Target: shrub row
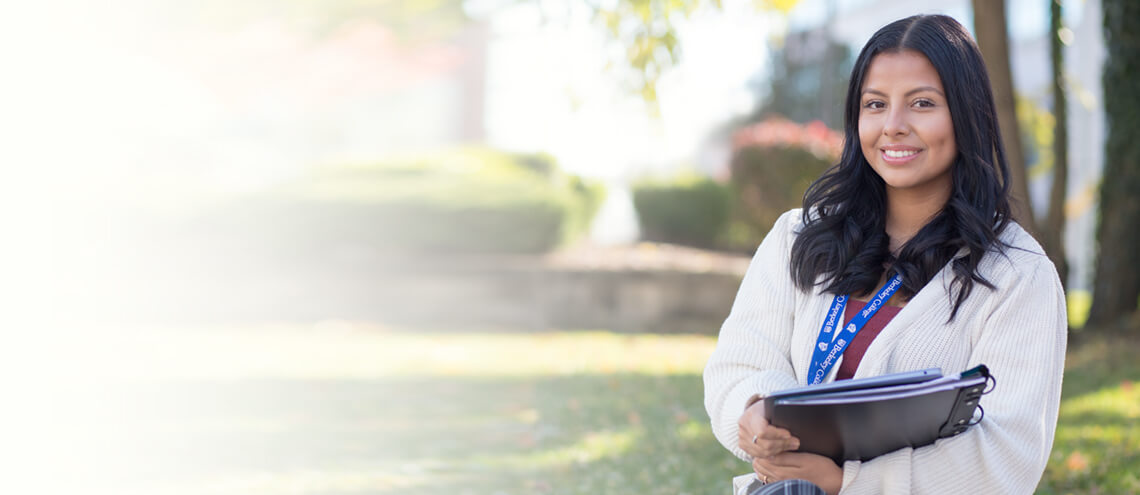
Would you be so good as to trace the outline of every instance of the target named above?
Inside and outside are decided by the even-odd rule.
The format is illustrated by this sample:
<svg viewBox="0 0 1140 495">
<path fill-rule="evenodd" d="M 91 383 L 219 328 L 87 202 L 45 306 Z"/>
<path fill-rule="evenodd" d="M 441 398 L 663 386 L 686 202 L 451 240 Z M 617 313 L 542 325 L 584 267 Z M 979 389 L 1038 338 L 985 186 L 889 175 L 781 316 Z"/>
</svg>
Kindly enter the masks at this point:
<svg viewBox="0 0 1140 495">
<path fill-rule="evenodd" d="M 602 186 L 562 172 L 552 158 L 544 155 L 522 155 L 480 148 L 468 148 L 399 160 L 322 168 L 294 182 L 258 194 L 242 197 L 223 205 L 201 219 L 202 227 L 216 234 L 276 250 L 306 253 L 349 246 L 370 248 L 385 252 L 533 253 L 546 251 L 584 234 L 605 195 Z"/>
<path fill-rule="evenodd" d="M 649 180 L 633 184 L 634 204 L 644 239 L 734 251 L 752 252 L 781 213 L 801 205 L 804 192 L 837 158 L 841 142 L 840 136 L 819 123 L 800 125 L 781 119 L 772 119 L 738 130 L 733 137 L 734 150 L 729 167 L 730 177 L 726 183 L 685 174 L 666 180 Z"/>
<path fill-rule="evenodd" d="M 649 241 L 674 243 L 707 248 L 722 247 L 719 241 L 730 219 L 732 196 L 729 188 L 710 179 L 689 175 L 672 180 L 660 181 L 644 181 L 634 185 L 632 195 L 639 222 L 642 238 Z"/>
</svg>

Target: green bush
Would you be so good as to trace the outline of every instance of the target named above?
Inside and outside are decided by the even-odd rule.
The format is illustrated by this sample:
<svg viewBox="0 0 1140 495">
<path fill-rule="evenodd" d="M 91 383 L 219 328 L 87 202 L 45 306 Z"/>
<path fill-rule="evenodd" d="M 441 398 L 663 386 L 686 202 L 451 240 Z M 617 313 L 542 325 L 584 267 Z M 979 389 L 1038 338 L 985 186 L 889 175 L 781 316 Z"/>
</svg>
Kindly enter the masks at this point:
<svg viewBox="0 0 1140 495">
<path fill-rule="evenodd" d="M 220 229 L 222 234 L 283 250 L 308 252 L 348 245 L 361 246 L 387 251 L 478 252 L 487 253 L 544 252 L 585 233 L 605 194 L 602 185 L 562 172 L 550 156 L 513 154 L 482 148 L 466 148 L 389 162 L 323 167 L 302 179 L 263 193 L 238 199 L 208 217 L 212 229 Z"/>
<path fill-rule="evenodd" d="M 803 194 L 813 181 L 838 159 L 843 143 L 842 135 L 818 121 L 800 124 L 775 116 L 739 129 L 733 135 L 734 154 L 730 164 L 731 182 L 735 195 L 733 218 L 726 234 L 727 248 L 753 251 L 781 214 L 789 209 L 801 206 Z"/>
<path fill-rule="evenodd" d="M 751 250 L 755 248 L 774 224 L 778 217 L 787 210 L 801 206 L 804 192 L 832 163 L 803 148 L 791 146 L 749 146 L 737 150 L 731 162 L 731 181 L 735 194 L 733 222 L 728 235 L 730 247 Z"/>
<path fill-rule="evenodd" d="M 837 158 L 842 145 L 842 136 L 819 122 L 800 124 L 776 117 L 737 129 L 732 135 L 733 149 L 729 183 L 724 185 L 707 178 L 684 176 L 664 181 L 647 181 L 633 185 L 633 198 L 644 239 L 735 251 L 753 252 L 783 212 L 801 205 L 804 192 Z"/>
<path fill-rule="evenodd" d="M 731 200 L 731 193 L 728 187 L 706 178 L 691 176 L 684 176 L 672 180 L 662 181 L 644 181 L 633 185 L 633 201 L 644 240 L 675 243 L 708 248 L 717 247 L 729 219 Z"/>
</svg>

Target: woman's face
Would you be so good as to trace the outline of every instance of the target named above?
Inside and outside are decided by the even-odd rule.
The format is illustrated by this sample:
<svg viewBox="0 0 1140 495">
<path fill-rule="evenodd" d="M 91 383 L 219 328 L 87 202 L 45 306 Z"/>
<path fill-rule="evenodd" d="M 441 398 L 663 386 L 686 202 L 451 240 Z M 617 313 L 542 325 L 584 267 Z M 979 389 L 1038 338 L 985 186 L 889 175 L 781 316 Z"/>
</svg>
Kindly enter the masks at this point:
<svg viewBox="0 0 1140 495">
<path fill-rule="evenodd" d="M 894 53 L 881 53 L 873 58 L 863 83 L 861 94 L 859 120 L 859 136 L 863 154 L 873 169 L 885 181 L 888 192 L 904 192 L 948 197 L 952 186 L 951 167 L 957 155 L 953 123 L 939 74 L 925 56 L 915 51 L 908 50 Z"/>
</svg>

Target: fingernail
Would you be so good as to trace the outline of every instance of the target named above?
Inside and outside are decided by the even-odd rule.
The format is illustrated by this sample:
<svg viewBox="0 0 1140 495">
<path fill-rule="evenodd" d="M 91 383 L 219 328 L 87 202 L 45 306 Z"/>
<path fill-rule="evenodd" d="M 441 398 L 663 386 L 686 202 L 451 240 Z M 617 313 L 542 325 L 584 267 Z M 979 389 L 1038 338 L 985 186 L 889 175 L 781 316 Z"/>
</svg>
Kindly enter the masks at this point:
<svg viewBox="0 0 1140 495">
<path fill-rule="evenodd" d="M 799 448 L 799 441 L 797 440 L 793 440 L 791 443 L 791 449 L 794 450 Z"/>
</svg>

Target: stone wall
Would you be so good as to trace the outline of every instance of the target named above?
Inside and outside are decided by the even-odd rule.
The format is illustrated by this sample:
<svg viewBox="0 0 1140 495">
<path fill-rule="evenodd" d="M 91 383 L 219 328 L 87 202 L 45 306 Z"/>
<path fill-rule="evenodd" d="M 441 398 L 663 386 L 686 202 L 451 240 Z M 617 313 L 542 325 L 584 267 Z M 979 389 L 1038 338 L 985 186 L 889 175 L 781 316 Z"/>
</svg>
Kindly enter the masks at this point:
<svg viewBox="0 0 1140 495">
<path fill-rule="evenodd" d="M 360 320 L 431 329 L 458 330 L 472 328 L 513 330 L 600 329 L 624 332 L 653 332 L 716 333 L 729 310 L 749 259 L 675 247 L 644 245 L 600 250 L 575 250 L 544 256 L 382 256 L 361 252 L 312 255 L 290 260 L 234 255 L 180 259 L 181 263 L 157 263 L 133 282 L 121 280 L 134 288 L 118 313 L 151 321 L 203 324 L 269 322 L 311 322 L 333 319 Z"/>
<path fill-rule="evenodd" d="M 374 297 L 381 320 L 399 324 L 451 327 L 473 326 L 536 329 L 600 329 L 635 332 L 715 333 L 728 313 L 741 278 L 733 274 L 637 270 L 622 271 L 566 269 L 537 266 L 522 269 L 494 267 L 484 270 L 456 271 L 421 271 L 388 276 L 383 287 Z"/>
<path fill-rule="evenodd" d="M 385 319 L 397 323 L 436 326 L 481 326 L 538 329 L 600 329 L 631 332 L 674 332 L 715 334 L 729 311 L 747 264 L 747 258 L 711 254 L 680 248 L 671 248 L 665 257 L 659 252 L 639 255 L 628 250 L 611 249 L 601 253 L 558 255 L 545 257 L 466 258 L 428 265 L 411 262 L 402 265 L 409 269 L 388 272 L 383 295 L 378 294 L 377 302 L 384 306 Z"/>
</svg>

